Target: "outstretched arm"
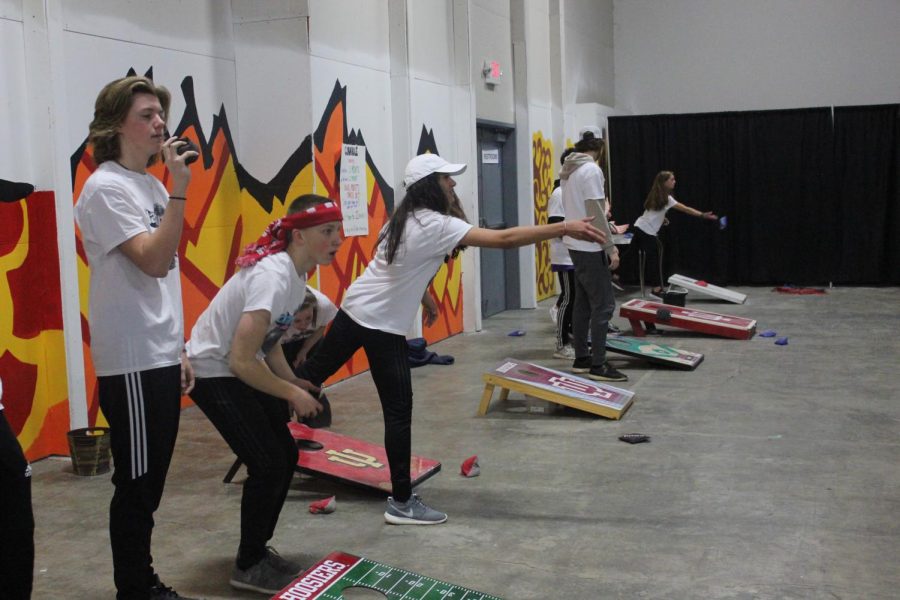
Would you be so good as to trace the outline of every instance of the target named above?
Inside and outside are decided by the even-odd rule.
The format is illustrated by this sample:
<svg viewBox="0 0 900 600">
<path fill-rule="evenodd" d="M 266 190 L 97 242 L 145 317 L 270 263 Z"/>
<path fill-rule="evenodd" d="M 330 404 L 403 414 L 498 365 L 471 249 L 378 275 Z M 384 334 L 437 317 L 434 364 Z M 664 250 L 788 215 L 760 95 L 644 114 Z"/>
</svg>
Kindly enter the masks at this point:
<svg viewBox="0 0 900 600">
<path fill-rule="evenodd" d="M 469 246 L 496 248 L 513 248 L 567 235 L 577 239 L 605 244 L 607 240 L 607 236 L 591 224 L 592 217 L 579 220 L 563 221 L 546 225 L 530 226 L 522 226 L 499 230 L 473 227 L 462 239 L 460 243 Z"/>
<path fill-rule="evenodd" d="M 698 210 L 683 204 L 679 202 L 675 202 L 677 203 L 672 207 L 684 213 L 696 217 L 711 220 L 717 220 L 718 218 L 715 214 L 710 211 L 702 212 Z"/>
</svg>

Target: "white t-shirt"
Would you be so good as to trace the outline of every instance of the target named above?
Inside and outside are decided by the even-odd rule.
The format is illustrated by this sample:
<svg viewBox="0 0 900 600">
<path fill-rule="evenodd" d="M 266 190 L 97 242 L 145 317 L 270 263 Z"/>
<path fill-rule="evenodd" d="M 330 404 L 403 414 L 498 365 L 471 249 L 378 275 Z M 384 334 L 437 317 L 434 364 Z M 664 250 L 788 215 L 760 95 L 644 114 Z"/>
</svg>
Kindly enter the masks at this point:
<svg viewBox="0 0 900 600">
<path fill-rule="evenodd" d="M 154 175 L 137 173 L 124 168 L 114 161 L 105 161 L 86 181 L 75 207 L 75 219 L 82 233 L 82 239 L 90 268 L 89 318 L 93 364 L 97 376 L 108 376 L 180 364 L 180 357 L 184 339 L 180 277 L 177 254 L 173 260 L 165 277 L 158 278 L 147 275 L 122 252 L 119 245 L 143 232 L 153 234 L 163 218 L 168 201 L 168 191 Z"/>
<path fill-rule="evenodd" d="M 301 307 L 305 294 L 306 284 L 305 275 L 299 276 L 287 252 L 279 252 L 263 258 L 254 265 L 241 270 L 230 278 L 219 291 L 193 327 L 187 347 L 187 353 L 197 377 L 235 377 L 229 366 L 229 355 L 236 327 L 243 313 L 259 310 L 267 310 L 270 314 L 270 326 L 262 348 L 267 349 L 278 342 L 293 322 L 294 314 Z"/>
<path fill-rule="evenodd" d="M 572 266 L 571 258 L 561 238 L 553 238 L 549 240 L 550 248 L 550 261 L 552 265 L 557 265 Z M 548 217 L 565 217 L 562 201 L 562 189 L 561 186 L 554 189 L 550 196 L 548 203 Z"/>
<path fill-rule="evenodd" d="M 406 221 L 403 240 L 397 249 L 393 263 L 389 265 L 386 258 L 386 239 L 379 245 L 373 258 L 369 263 L 364 273 L 351 284 L 341 305 L 342 310 L 357 323 L 365 327 L 405 336 L 412 328 L 422 297 L 430 281 L 441 265 L 446 255 L 450 254 L 473 226 L 458 218 L 424 209 L 415 211 Z"/>
<path fill-rule="evenodd" d="M 604 181 L 604 176 L 599 166 L 593 161 L 582 165 L 569 175 L 568 179 L 561 180 L 562 200 L 566 220 L 579 220 L 588 216 L 584 200 L 589 199 L 599 199 L 603 205 L 601 210 L 606 210 L 605 204 Z M 578 240 L 569 236 L 563 236 L 563 242 L 567 249 L 588 252 L 598 252 L 603 250 L 601 245 L 594 242 Z"/>
<path fill-rule="evenodd" d="M 316 298 L 316 305 L 315 318 L 310 324 L 309 328 L 301 331 L 292 324 L 284 334 L 281 339 L 282 344 L 304 340 L 312 335 L 315 331 L 331 322 L 337 314 L 337 308 L 331 300 L 325 295 L 313 288 L 307 286 L 307 290 L 311 292 Z"/>
<path fill-rule="evenodd" d="M 668 196 L 666 206 L 661 210 L 655 211 L 647 210 L 636 220 L 634 225 L 649 235 L 656 236 L 661 228 L 663 224 L 665 217 L 667 211 L 678 203 L 672 196 Z"/>
</svg>

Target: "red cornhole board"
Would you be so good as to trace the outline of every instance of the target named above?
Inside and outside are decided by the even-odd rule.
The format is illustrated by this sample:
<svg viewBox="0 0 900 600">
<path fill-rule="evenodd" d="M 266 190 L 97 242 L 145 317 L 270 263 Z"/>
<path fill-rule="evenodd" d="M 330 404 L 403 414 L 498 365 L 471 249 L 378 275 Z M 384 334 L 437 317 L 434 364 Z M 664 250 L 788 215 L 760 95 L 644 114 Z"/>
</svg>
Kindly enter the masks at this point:
<svg viewBox="0 0 900 600">
<path fill-rule="evenodd" d="M 723 337 L 747 340 L 754 335 L 757 321 L 708 311 L 698 310 L 639 299 L 632 299 L 620 306 L 620 316 L 627 318 L 631 323 L 634 337 L 644 337 L 646 333 L 642 323 L 653 323 L 690 330 Z M 658 311 L 662 309 L 669 312 L 670 318 L 664 319 L 660 317 Z"/>
<path fill-rule="evenodd" d="M 296 470 L 303 473 L 348 484 L 378 489 L 390 493 L 391 483 L 385 447 L 323 429 L 312 429 L 305 425 L 290 421 L 288 428 L 295 439 L 311 440 L 320 443 L 323 447 L 317 450 L 306 450 L 301 446 Z M 416 486 L 440 471 L 442 465 L 438 461 L 413 455 L 410 462 L 411 485 Z"/>
<path fill-rule="evenodd" d="M 313 450 L 299 446 L 299 457 L 295 470 L 305 474 L 342 483 L 376 489 L 390 493 L 392 489 L 386 452 L 384 447 L 322 429 L 312 429 L 305 425 L 290 421 L 288 429 L 295 440 L 310 440 L 321 444 L 322 448 Z M 441 463 L 434 460 L 412 455 L 410 462 L 411 483 L 415 487 L 440 471 Z M 222 482 L 230 483 L 242 464 L 238 458 L 227 473 Z"/>
<path fill-rule="evenodd" d="M 373 588 L 384 594 L 386 599 L 397 600 L 502 600 L 497 597 L 363 558 L 340 552 L 333 552 L 296 578 L 293 582 L 270 599 L 273 600 L 343 600 L 343 590 L 353 587 Z"/>
<path fill-rule="evenodd" d="M 485 386 L 478 412 L 479 417 L 486 414 L 492 398 L 495 386 L 500 388 L 500 401 L 507 400 L 510 391 L 515 391 L 544 400 L 613 419 L 619 419 L 633 402 L 634 392 L 604 383 L 593 381 L 530 363 L 507 357 L 496 368 L 482 376 Z"/>
</svg>

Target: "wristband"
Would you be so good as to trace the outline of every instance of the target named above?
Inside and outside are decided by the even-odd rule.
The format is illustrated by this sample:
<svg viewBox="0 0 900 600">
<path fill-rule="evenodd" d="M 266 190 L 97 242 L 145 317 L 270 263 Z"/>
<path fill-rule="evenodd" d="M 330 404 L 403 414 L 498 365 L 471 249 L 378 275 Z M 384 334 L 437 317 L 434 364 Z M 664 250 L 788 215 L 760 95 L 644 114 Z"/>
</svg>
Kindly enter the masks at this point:
<svg viewBox="0 0 900 600">
<path fill-rule="evenodd" d="M 186 197 L 180 196 L 173 196 L 171 195 L 167 197 L 171 200 L 177 200 L 186 201 Z"/>
</svg>

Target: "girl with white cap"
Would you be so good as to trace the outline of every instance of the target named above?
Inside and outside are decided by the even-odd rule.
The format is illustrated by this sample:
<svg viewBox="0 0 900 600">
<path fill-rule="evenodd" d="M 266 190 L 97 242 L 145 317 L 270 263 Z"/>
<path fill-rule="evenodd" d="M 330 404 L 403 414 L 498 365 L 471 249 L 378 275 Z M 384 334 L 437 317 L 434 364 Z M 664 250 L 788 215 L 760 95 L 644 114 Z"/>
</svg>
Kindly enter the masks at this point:
<svg viewBox="0 0 900 600">
<path fill-rule="evenodd" d="M 482 229 L 469 224 L 453 189 L 456 184 L 452 177 L 466 170 L 466 164 L 451 164 L 434 153 L 415 156 L 407 165 L 404 177 L 405 195 L 380 233 L 375 254 L 363 274 L 351 284 L 320 350 L 298 368 L 297 375 L 318 386 L 345 363 L 361 347 L 365 350 L 382 407 L 385 430 L 385 445 L 391 475 L 392 489 L 384 516 L 387 523 L 425 525 L 443 523 L 448 516 L 427 506 L 412 491 L 410 474 L 412 391 L 406 334 L 412 328 L 420 303 L 424 306 L 425 321 L 430 324 L 437 318 L 438 308 L 427 292 L 428 285 L 443 262 L 467 246 L 512 248 L 564 235 L 601 242 L 605 241 L 605 236 L 589 223 L 590 219 L 566 221 L 547 225 L 515 227 L 503 230 Z"/>
</svg>

